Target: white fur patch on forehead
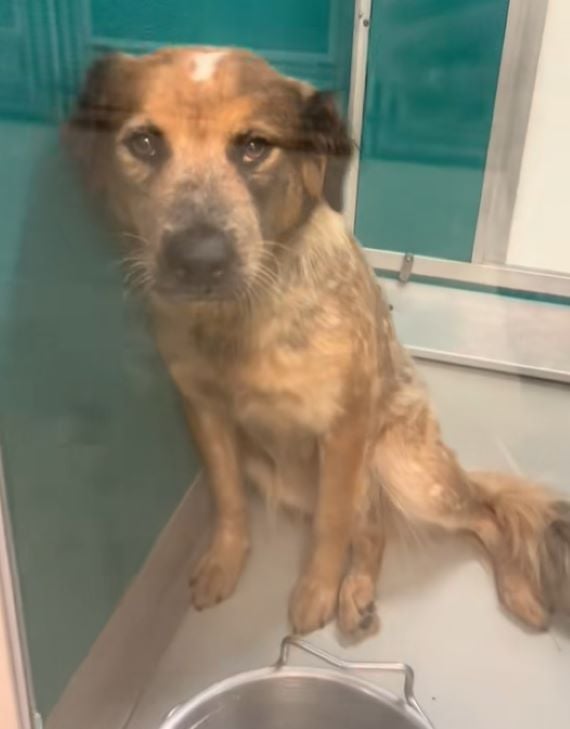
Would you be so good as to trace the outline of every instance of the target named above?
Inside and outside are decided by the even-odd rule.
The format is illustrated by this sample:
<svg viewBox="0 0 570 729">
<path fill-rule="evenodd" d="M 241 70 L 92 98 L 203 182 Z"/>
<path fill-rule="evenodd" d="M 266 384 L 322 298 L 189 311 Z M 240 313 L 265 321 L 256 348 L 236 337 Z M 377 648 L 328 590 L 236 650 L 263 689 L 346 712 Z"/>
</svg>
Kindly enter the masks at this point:
<svg viewBox="0 0 570 729">
<path fill-rule="evenodd" d="M 191 59 L 192 63 L 191 68 L 191 77 L 194 82 L 203 82 L 211 79 L 214 75 L 217 67 L 222 58 L 227 55 L 227 51 L 223 50 L 205 50 L 192 52 Z"/>
</svg>

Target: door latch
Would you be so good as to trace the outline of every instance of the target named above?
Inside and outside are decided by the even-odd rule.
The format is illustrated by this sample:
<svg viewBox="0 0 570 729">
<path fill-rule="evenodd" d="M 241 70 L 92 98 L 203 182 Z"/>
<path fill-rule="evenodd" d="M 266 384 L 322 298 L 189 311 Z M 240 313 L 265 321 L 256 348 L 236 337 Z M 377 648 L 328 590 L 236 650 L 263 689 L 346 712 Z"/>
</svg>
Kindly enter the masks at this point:
<svg viewBox="0 0 570 729">
<path fill-rule="evenodd" d="M 401 283 L 407 283 L 411 277 L 414 261 L 414 255 L 409 253 L 404 255 L 400 269 L 398 277 Z"/>
</svg>

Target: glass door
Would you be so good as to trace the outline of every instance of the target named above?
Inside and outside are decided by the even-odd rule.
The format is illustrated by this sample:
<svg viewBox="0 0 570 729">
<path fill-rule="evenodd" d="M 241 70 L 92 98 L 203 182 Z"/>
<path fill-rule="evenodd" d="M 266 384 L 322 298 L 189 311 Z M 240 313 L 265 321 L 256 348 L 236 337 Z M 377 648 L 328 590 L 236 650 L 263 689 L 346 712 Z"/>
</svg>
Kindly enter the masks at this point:
<svg viewBox="0 0 570 729">
<path fill-rule="evenodd" d="M 508 0 L 375 0 L 372 4 L 356 223 L 357 235 L 364 247 L 469 262 L 472 257 L 504 37 Z"/>
<path fill-rule="evenodd" d="M 156 353 L 135 300 L 126 298 L 113 244 L 84 201 L 60 151 L 59 130 L 90 62 L 101 53 L 118 50 L 138 54 L 166 45 L 199 44 L 248 47 L 260 53 L 283 72 L 337 92 L 343 104 L 348 100 L 354 3 L 343 0 L 243 0 L 164 0 L 155 3 L 132 0 L 0 0 L 0 127 L 2 240 L 0 257 L 0 434 L 37 705 L 46 718 L 118 604 L 199 469 L 191 454 L 181 408 Z"/>
<path fill-rule="evenodd" d="M 541 0 L 531 4 L 518 0 L 361 0 L 355 27 L 351 121 L 360 139 L 360 157 L 347 186 L 347 216 L 376 270 L 406 287 L 387 281 L 396 311 L 396 319 L 407 343 L 417 355 L 557 379 L 570 379 L 570 356 L 564 335 L 570 298 L 570 279 L 561 194 L 566 167 L 562 140 L 567 101 L 561 93 L 566 65 L 561 29 L 567 26 L 562 5 Z M 525 338 L 511 333 L 526 328 Z"/>
<path fill-rule="evenodd" d="M 28 643 L 34 698 L 24 659 L 17 665 L 21 708 L 33 703 L 49 729 L 81 729 L 84 709 L 106 729 L 156 726 L 170 708 L 231 670 L 250 668 L 270 661 L 286 628 L 287 571 L 300 555 L 285 526 L 255 564 L 251 586 L 238 595 L 237 612 L 213 613 L 212 623 L 191 622 L 190 640 L 179 627 L 189 604 L 187 580 L 195 548 L 209 522 L 208 505 L 194 488 L 201 468 L 189 442 L 181 404 L 149 335 L 140 304 L 126 293 L 113 237 L 84 199 L 61 149 L 59 133 L 90 62 L 110 50 L 141 54 L 163 46 L 200 44 L 251 47 L 285 73 L 336 93 L 359 139 L 359 152 L 347 190 L 347 214 L 393 306 L 399 336 L 416 357 L 570 381 L 569 319 L 570 277 L 564 203 L 570 122 L 567 0 L 527 0 L 0 0 L 0 446 L 7 489 L 0 529 L 0 585 L 10 584 L 13 614 L 20 608 L 5 556 L 12 546 L 4 528 L 9 516 L 22 600 L 22 626 L 11 623 L 23 658 Z M 484 468 L 521 469 L 539 479 L 545 460 L 546 481 L 566 487 L 569 460 L 563 445 L 568 387 L 467 370 L 424 361 L 418 366 L 432 386 L 458 448 Z M 402 577 L 399 563 L 393 573 L 385 632 L 359 652 L 400 657 L 402 646 L 425 667 L 437 664 L 439 647 L 449 648 L 442 674 L 427 670 L 426 696 L 441 707 L 444 729 L 471 704 L 487 711 L 484 699 L 461 697 L 473 652 L 485 635 L 500 634 L 502 616 L 490 601 L 488 631 L 457 630 L 458 641 L 449 641 L 449 617 L 414 591 L 426 579 L 422 567 L 398 600 Z M 511 692 L 520 696 L 537 684 L 546 702 L 564 710 L 566 653 L 535 641 L 515 643 L 507 625 L 495 670 L 478 688 L 482 696 L 516 665 L 532 666 Z M 469 591 L 456 584 L 454 619 L 463 620 L 478 603 L 477 571 Z M 255 510 L 257 536 L 271 540 L 274 525 L 265 526 Z M 486 649 L 478 655 L 482 672 L 489 663 Z M 441 615 L 438 634 L 426 616 Z M 173 623 L 162 619 L 175 602 Z M 540 245 L 540 232 L 548 230 L 548 245 Z"/>
</svg>

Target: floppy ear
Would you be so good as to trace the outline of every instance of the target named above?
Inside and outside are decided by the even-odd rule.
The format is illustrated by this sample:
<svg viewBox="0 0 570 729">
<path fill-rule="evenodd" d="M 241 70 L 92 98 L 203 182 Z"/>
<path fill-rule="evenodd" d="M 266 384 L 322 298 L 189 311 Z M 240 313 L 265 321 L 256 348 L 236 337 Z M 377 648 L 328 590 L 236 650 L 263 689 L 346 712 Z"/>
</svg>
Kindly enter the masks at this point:
<svg viewBox="0 0 570 729">
<path fill-rule="evenodd" d="M 108 161 L 113 134 L 120 126 L 132 107 L 132 92 L 129 69 L 133 59 L 125 54 L 113 53 L 97 59 L 88 70 L 84 84 L 73 111 L 62 132 L 63 141 L 73 157 L 79 164 L 88 181 L 95 187 L 99 187 L 102 181 L 101 176 Z"/>
<path fill-rule="evenodd" d="M 327 92 L 313 91 L 309 97 L 305 100 L 302 115 L 302 123 L 303 137 L 309 150 L 324 157 L 326 165 L 322 192 L 325 199 L 334 210 L 341 211 L 343 203 L 343 182 L 353 151 L 354 145 L 348 133 L 346 126 L 339 113 L 333 95 Z"/>
</svg>

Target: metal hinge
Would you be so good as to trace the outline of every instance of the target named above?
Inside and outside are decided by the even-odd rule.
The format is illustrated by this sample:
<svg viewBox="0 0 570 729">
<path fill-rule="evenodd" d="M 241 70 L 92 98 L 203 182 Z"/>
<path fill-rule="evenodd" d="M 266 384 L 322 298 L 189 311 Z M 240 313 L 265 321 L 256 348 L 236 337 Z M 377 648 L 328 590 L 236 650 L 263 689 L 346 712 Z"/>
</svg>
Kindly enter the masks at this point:
<svg viewBox="0 0 570 729">
<path fill-rule="evenodd" d="M 403 258 L 398 277 L 401 283 L 407 283 L 411 276 L 414 262 L 414 254 L 405 254 Z"/>
</svg>

